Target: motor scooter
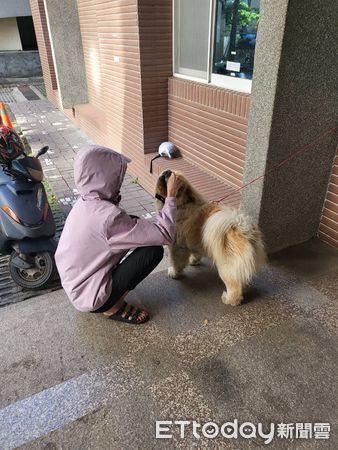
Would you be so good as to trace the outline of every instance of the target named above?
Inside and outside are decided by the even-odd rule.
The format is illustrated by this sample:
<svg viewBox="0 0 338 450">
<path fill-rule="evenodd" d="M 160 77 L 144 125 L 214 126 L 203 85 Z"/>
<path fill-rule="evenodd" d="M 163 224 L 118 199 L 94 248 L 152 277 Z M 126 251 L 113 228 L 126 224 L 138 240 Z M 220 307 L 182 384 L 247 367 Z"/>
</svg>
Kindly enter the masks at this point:
<svg viewBox="0 0 338 450">
<path fill-rule="evenodd" d="M 54 220 L 43 183 L 43 169 L 38 158 L 47 152 L 48 147 L 44 146 L 35 157 L 23 153 L 16 158 L 5 163 L 0 163 L 0 255 L 10 255 L 9 264 L 9 271 L 14 283 L 26 289 L 40 289 L 57 276 L 57 272 L 54 259 L 57 244 L 54 238 L 56 229 Z"/>
</svg>

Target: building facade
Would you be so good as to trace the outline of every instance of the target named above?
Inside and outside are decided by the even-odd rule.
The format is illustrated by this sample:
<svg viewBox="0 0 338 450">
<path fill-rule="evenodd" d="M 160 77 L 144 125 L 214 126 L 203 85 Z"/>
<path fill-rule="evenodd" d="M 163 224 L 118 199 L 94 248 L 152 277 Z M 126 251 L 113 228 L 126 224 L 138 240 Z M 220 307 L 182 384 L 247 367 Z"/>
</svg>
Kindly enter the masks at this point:
<svg viewBox="0 0 338 450">
<path fill-rule="evenodd" d="M 333 99 L 335 62 L 329 47 L 334 42 L 335 30 L 327 21 L 332 13 L 332 5 L 318 5 L 314 0 L 306 7 L 287 0 L 161 0 L 30 0 L 48 98 L 71 118 L 96 142 L 113 148 L 133 158 L 130 171 L 148 191 L 152 191 L 156 177 L 161 170 L 168 167 L 183 171 L 199 190 L 211 201 L 226 196 L 225 203 L 242 207 L 254 216 L 265 234 L 269 251 L 274 251 L 306 240 L 318 234 L 337 247 L 337 178 L 333 164 L 335 149 L 335 103 Z M 325 130 L 332 130 L 309 150 L 268 177 L 260 180 L 239 192 L 239 188 L 267 171 L 301 147 L 312 141 Z M 149 170 L 150 161 L 156 154 L 160 143 L 168 140 L 175 142 L 183 157 L 173 160 L 156 159 L 152 175 Z M 316 56 L 319 47 L 326 59 L 325 70 L 319 71 Z M 295 17 L 302 23 L 307 23 L 308 27 L 298 27 Z"/>
<path fill-rule="evenodd" d="M 42 75 L 41 65 L 40 63 L 37 44 L 32 17 L 29 0 L 12 0 L 7 2 L 1 2 L 0 7 L 0 77 L 25 77 Z"/>
</svg>

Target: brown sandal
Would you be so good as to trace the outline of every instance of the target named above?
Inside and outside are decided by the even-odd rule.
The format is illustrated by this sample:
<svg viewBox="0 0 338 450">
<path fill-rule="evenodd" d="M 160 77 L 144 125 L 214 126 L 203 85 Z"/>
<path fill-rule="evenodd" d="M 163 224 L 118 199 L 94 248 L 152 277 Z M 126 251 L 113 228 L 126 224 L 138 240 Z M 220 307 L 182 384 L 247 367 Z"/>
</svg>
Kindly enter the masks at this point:
<svg viewBox="0 0 338 450">
<path fill-rule="evenodd" d="M 107 317 L 109 319 L 131 324 L 141 324 L 146 322 L 151 318 L 148 312 L 142 309 L 133 306 L 124 301 L 117 312 Z M 139 317 L 143 315 L 143 318 Z"/>
</svg>

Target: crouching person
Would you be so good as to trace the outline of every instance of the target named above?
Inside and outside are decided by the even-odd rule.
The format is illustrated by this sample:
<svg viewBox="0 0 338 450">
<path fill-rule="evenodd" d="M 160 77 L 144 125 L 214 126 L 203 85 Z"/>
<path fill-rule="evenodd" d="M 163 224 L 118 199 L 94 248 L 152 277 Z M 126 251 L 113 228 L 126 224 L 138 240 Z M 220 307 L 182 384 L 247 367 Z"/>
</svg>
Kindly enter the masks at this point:
<svg viewBox="0 0 338 450">
<path fill-rule="evenodd" d="M 66 221 L 58 246 L 55 257 L 63 288 L 76 309 L 86 312 L 102 313 L 110 319 L 133 324 L 140 324 L 149 320 L 149 313 L 142 309 L 134 307 L 125 301 L 126 295 L 151 273 L 163 257 L 163 245 L 173 243 L 176 226 L 176 202 L 175 197 L 178 187 L 178 181 L 173 174 L 168 184 L 168 194 L 163 208 L 157 215 L 154 224 L 143 219 L 130 217 L 119 205 L 121 199 L 120 190 L 130 159 L 108 148 L 91 145 L 82 148 L 77 154 L 74 165 L 74 176 L 76 185 L 80 195 Z M 131 248 L 136 249 L 121 262 Z"/>
</svg>

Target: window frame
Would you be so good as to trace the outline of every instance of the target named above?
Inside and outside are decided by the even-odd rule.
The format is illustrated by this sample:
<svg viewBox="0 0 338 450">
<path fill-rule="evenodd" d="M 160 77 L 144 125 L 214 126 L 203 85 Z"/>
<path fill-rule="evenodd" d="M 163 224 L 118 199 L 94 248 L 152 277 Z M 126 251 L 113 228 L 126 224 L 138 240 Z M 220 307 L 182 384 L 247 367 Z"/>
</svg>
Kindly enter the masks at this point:
<svg viewBox="0 0 338 450">
<path fill-rule="evenodd" d="M 194 81 L 208 85 L 219 87 L 244 93 L 251 93 L 252 87 L 252 79 L 244 79 L 221 74 L 216 74 L 212 73 L 212 69 L 214 50 L 215 27 L 216 17 L 216 4 L 217 0 L 210 0 L 209 23 L 208 50 L 207 73 L 207 78 L 201 78 L 190 75 L 186 75 L 175 72 L 175 51 L 176 47 L 175 36 L 175 0 L 172 0 L 172 35 L 173 37 L 172 42 L 173 50 L 172 54 L 173 76 L 182 79 Z"/>
</svg>

